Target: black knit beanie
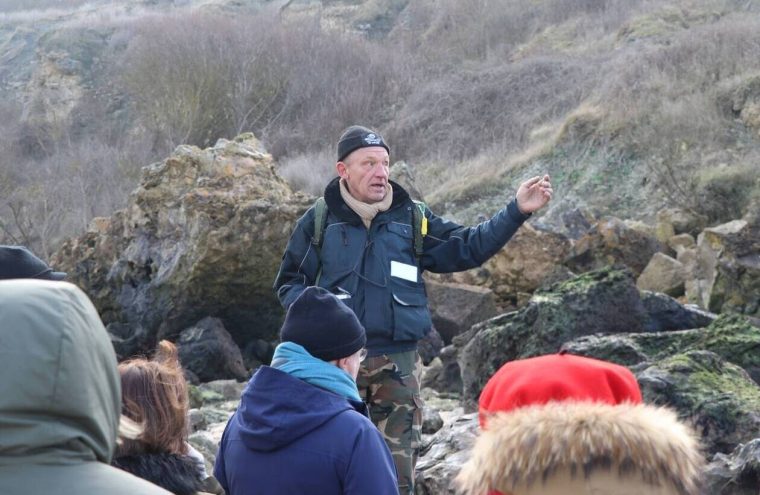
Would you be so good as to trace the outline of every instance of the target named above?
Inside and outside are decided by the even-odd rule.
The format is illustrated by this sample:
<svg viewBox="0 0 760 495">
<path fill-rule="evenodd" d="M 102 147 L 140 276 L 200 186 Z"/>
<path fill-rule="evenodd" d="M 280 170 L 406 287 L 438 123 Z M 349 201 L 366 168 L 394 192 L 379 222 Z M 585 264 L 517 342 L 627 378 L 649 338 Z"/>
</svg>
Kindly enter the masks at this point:
<svg viewBox="0 0 760 495">
<path fill-rule="evenodd" d="M 312 286 L 305 289 L 289 307 L 280 332 L 281 341 L 288 341 L 301 345 L 313 356 L 326 361 L 348 357 L 366 345 L 366 335 L 365 330 L 352 310 L 331 293 L 323 288 Z"/>
<path fill-rule="evenodd" d="M 337 149 L 338 161 L 341 161 L 351 153 L 357 149 L 366 147 L 379 146 L 385 148 L 390 154 L 390 150 L 380 134 L 365 127 L 357 125 L 354 125 L 349 127 L 344 131 L 339 139 Z"/>
<path fill-rule="evenodd" d="M 31 278 L 51 280 L 62 280 L 66 277 L 66 273 L 55 271 L 43 261 L 26 248 L 22 246 L 0 246 L 0 279 L 12 279 Z"/>
</svg>

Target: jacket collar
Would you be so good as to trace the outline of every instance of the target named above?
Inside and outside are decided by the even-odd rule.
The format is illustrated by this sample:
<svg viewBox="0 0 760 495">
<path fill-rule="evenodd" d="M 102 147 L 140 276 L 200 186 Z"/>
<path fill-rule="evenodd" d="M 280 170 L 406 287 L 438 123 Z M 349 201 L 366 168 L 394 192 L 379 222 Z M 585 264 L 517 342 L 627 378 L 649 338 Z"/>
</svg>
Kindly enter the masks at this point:
<svg viewBox="0 0 760 495">
<path fill-rule="evenodd" d="M 339 177 L 335 177 L 327 185 L 324 192 L 324 198 L 330 212 L 334 215 L 341 221 L 349 223 L 353 225 L 362 225 L 361 219 L 345 202 L 340 194 Z M 408 193 L 398 184 L 393 181 L 389 181 L 393 189 L 393 201 L 388 211 L 395 209 L 399 206 L 407 203 L 409 199 Z"/>
</svg>

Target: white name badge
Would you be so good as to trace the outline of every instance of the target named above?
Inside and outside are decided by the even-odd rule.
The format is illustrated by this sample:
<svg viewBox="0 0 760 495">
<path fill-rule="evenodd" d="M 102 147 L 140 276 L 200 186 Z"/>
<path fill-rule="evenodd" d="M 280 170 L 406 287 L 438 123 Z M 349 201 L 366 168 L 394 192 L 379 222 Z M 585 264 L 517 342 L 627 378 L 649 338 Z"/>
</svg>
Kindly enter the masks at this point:
<svg viewBox="0 0 760 495">
<path fill-rule="evenodd" d="M 410 265 L 406 264 L 395 261 L 391 261 L 391 276 L 403 279 L 409 281 L 414 282 L 418 282 L 418 270 L 416 265 Z"/>
</svg>

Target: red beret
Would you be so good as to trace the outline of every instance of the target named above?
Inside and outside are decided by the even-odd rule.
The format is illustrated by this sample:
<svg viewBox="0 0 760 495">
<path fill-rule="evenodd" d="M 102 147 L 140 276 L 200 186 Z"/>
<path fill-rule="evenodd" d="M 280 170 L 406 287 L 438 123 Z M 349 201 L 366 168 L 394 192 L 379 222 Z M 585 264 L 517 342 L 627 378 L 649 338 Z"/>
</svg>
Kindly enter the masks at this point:
<svg viewBox="0 0 760 495">
<path fill-rule="evenodd" d="M 479 402 L 480 424 L 484 428 L 487 415 L 498 412 L 506 412 L 522 407 L 545 404 L 551 401 L 577 401 L 600 402 L 614 405 L 626 402 L 631 403 L 642 403 L 641 391 L 635 376 L 625 367 L 604 361 L 567 354 L 554 354 L 509 362 L 502 366 L 490 379 L 485 386 L 480 396 Z"/>
</svg>

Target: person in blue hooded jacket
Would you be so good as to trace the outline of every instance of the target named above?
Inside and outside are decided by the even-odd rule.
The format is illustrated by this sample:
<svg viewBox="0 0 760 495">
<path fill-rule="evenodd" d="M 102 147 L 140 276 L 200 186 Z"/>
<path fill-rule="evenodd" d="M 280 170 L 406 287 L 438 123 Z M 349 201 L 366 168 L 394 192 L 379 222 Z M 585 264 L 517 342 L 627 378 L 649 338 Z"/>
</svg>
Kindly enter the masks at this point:
<svg viewBox="0 0 760 495">
<path fill-rule="evenodd" d="M 270 366 L 262 366 L 252 377 L 243 393 L 240 405 L 225 427 L 213 473 L 228 495 L 279 494 L 347 494 L 380 495 L 398 494 L 395 466 L 389 450 L 381 434 L 368 418 L 366 405 L 361 401 L 355 381 L 361 362 L 366 355 L 366 333 L 355 314 L 337 298 L 325 289 L 310 286 L 291 304 L 281 330 L 282 343 L 277 346 Z"/>
</svg>

